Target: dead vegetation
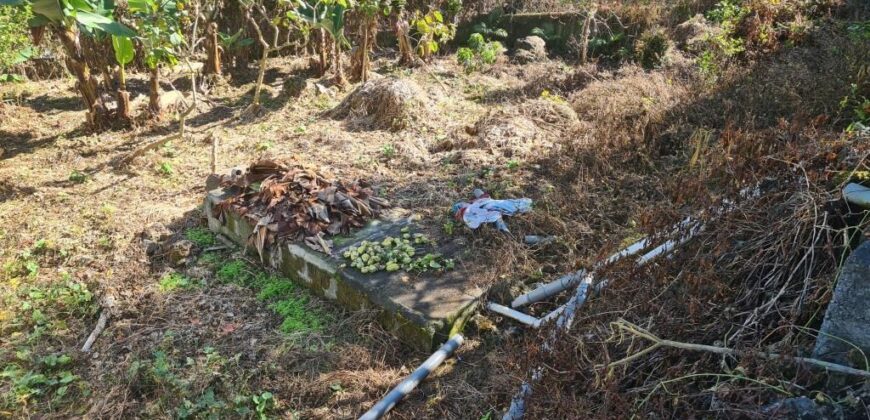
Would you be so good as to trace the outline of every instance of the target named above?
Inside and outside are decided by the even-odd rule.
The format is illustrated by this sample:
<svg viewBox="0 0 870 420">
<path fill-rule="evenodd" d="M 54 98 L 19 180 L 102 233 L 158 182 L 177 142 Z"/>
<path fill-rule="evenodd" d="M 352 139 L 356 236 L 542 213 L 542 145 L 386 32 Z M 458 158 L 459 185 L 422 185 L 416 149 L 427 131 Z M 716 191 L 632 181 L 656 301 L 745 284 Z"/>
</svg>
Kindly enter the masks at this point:
<svg viewBox="0 0 870 420">
<path fill-rule="evenodd" d="M 258 298 L 260 286 L 221 280 L 221 269 L 244 278 L 254 269 L 244 254 L 198 246 L 176 267 L 163 251 L 149 255 L 143 236 L 169 247 L 201 223 L 198 212 L 210 159 L 203 129 L 217 133 L 218 172 L 265 157 L 302 164 L 286 191 L 277 176 L 250 198 L 261 211 L 275 198 L 297 194 L 301 208 L 288 213 L 327 232 L 340 212 L 328 211 L 328 224 L 305 185 L 325 172 L 339 179 L 366 179 L 394 203 L 421 213 L 440 234 L 465 236 L 474 256 L 468 261 L 472 283 L 492 287 L 489 299 L 504 302 L 540 282 L 592 264 L 640 235 L 657 232 L 690 215 L 701 217 L 707 228 L 674 255 L 639 269 L 625 262 L 608 270 L 609 286 L 578 313 L 574 326 L 547 357 L 540 344 L 551 331 L 527 332 L 484 311 L 469 328 L 470 340 L 453 360 L 394 410 L 394 418 L 496 418 L 534 365 L 548 366 L 529 403 L 528 418 L 766 417 L 785 396 L 804 396 L 820 402 L 832 417 L 861 416 L 867 388 L 853 382 L 823 393 L 828 376 L 801 363 L 752 357 L 752 351 L 797 356 L 808 353 L 835 281 L 837 267 L 867 221 L 840 201 L 839 186 L 867 168 L 868 138 L 843 132 L 847 113 L 838 107 L 856 73 L 846 53 L 859 50 L 837 21 L 820 20 L 791 47 L 784 41 L 758 46 L 762 54 L 724 60 L 713 79 L 691 58 L 708 28 L 690 28 L 676 58 L 652 70 L 605 60 L 583 66 L 557 60 L 526 65 L 502 64 L 479 74 L 463 75 L 452 58 L 438 58 L 425 69 L 373 78 L 347 95 L 298 70 L 296 62 L 273 63 L 265 79 L 264 113 L 255 119 L 219 123 L 242 110 L 251 85 L 239 77 L 210 91 L 208 102 L 191 115 L 192 136 L 148 150 L 124 168 L 109 166 L 141 143 L 162 137 L 171 122 L 93 136 L 67 125 L 83 118 L 78 106 L 44 113 L 47 92 L 69 92 L 71 85 L 61 80 L 15 87 L 17 100 L 0 105 L 3 162 L 0 166 L 0 257 L 14 269 L 3 271 L 0 364 L 46 373 L 42 357 L 77 353 L 108 295 L 116 301 L 112 321 L 96 343 L 92 357 L 76 356 L 67 369 L 78 377 L 62 405 L 28 396 L 29 407 L 4 400 L 0 415 L 29 416 L 44 414 L 99 417 L 162 416 L 180 410 L 254 410 L 253 397 L 272 392 L 273 414 L 306 418 L 348 418 L 358 416 L 426 356 L 407 351 L 366 313 L 348 313 L 296 290 L 286 296 L 306 312 L 332 314 L 321 330 L 286 334 L 274 300 Z M 500 198 L 531 197 L 536 210 L 509 221 L 512 234 L 466 230 L 444 213 L 455 200 L 466 199 L 475 187 Z M 95 295 L 77 305 L 38 324 L 18 304 L 53 284 L 82 284 Z M 735 349 L 737 357 L 664 347 L 636 356 L 652 342 L 619 329 L 623 320 L 665 339 Z M 708 218 L 703 211 L 757 184 L 764 193 L 720 217 Z M 671 14 L 633 5 L 631 20 L 666 22 Z M 525 234 L 557 236 L 555 241 L 534 247 L 521 242 Z M 566 299 L 562 296 L 530 307 L 533 315 L 544 314 Z M 163 234 L 143 235 L 154 224 L 167 228 Z M 16 384 L 4 379 L 0 391 L 7 396 Z M 689 18 L 703 2 L 689 2 Z M 34 389 L 57 394 L 57 385 Z M 48 326 L 51 336 L 33 333 Z"/>
<path fill-rule="evenodd" d="M 409 80 L 389 77 L 385 77 L 366 82 L 352 92 L 334 109 L 329 112 L 330 117 L 340 119 L 347 119 L 349 128 L 353 130 L 365 129 L 370 130 L 375 129 L 396 131 L 424 121 L 422 111 L 432 105 L 421 88 L 414 82 Z"/>
</svg>

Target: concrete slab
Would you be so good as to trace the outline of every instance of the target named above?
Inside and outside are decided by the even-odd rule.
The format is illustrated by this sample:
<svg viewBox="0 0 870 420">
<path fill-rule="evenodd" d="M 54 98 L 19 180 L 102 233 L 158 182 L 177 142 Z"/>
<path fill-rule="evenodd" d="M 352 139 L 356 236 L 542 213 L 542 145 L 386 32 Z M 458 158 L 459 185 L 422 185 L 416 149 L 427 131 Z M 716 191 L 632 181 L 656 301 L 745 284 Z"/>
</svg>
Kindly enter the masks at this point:
<svg viewBox="0 0 870 420">
<path fill-rule="evenodd" d="M 400 237 L 402 227 L 409 226 L 414 231 L 415 217 L 402 210 L 391 210 L 379 220 L 370 221 L 367 226 L 347 237 L 334 237 L 333 255 L 327 255 L 296 243 L 273 244 L 268 250 L 268 264 L 292 280 L 308 288 L 317 295 L 334 301 L 351 310 L 366 309 L 378 309 L 378 322 L 402 341 L 422 351 L 433 351 L 454 332 L 461 330 L 465 322 L 475 311 L 484 290 L 471 285 L 460 266 L 441 273 L 428 273 L 382 272 L 363 274 L 351 267 L 341 268 L 344 261 L 340 256 L 347 248 L 357 245 L 364 240 L 379 241 L 388 236 Z M 248 219 L 235 214 L 225 214 L 223 223 L 215 210 L 215 206 L 229 196 L 225 191 L 219 189 L 208 192 L 204 206 L 210 230 L 224 235 L 244 247 L 255 224 Z M 440 247 L 439 252 L 447 258 L 458 258 L 465 250 L 457 240 Z"/>
</svg>

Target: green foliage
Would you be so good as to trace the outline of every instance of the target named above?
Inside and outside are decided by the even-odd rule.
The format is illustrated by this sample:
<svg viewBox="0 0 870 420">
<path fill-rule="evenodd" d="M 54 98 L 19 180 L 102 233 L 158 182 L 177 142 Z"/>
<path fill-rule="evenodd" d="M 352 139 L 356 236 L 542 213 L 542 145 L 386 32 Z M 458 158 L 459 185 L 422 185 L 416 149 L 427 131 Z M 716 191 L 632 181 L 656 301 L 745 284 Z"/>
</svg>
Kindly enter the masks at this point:
<svg viewBox="0 0 870 420">
<path fill-rule="evenodd" d="M 635 47 L 637 60 L 644 69 L 651 69 L 659 67 L 663 62 L 665 56 L 670 46 L 669 41 L 664 31 L 659 29 L 646 32 L 640 38 L 637 42 Z"/>
<path fill-rule="evenodd" d="M 174 173 L 174 169 L 170 161 L 166 161 L 161 163 L 161 164 L 157 166 L 156 170 L 160 175 L 167 176 L 172 176 Z"/>
<path fill-rule="evenodd" d="M 505 50 L 501 43 L 497 41 L 486 41 L 483 35 L 476 33 L 472 33 L 468 40 L 468 47 L 460 48 L 457 52 L 457 60 L 464 68 L 467 73 L 479 70 L 487 66 L 494 64 Z"/>
<path fill-rule="evenodd" d="M 33 50 L 28 36 L 28 29 L 27 22 L 32 15 L 29 7 L 14 8 L 8 7 L 0 7 L 0 74 L 0 81 L 17 81 L 22 78 L 18 75 L 3 73 L 9 71 L 12 67 L 25 61 L 29 58 Z"/>
<path fill-rule="evenodd" d="M 28 368 L 21 365 L 27 365 L 27 356 L 17 363 L 7 364 L 0 373 L 0 385 L 0 389 L 7 388 L 8 392 L 0 395 L 0 407 L 11 408 L 18 404 L 26 404 L 30 399 L 40 396 L 47 396 L 59 402 L 67 395 L 69 389 L 79 378 L 70 371 L 61 368 L 66 367 L 71 364 L 72 360 L 69 355 L 50 355 Z"/>
<path fill-rule="evenodd" d="M 201 248 L 212 246 L 217 242 L 214 235 L 211 231 L 206 228 L 200 227 L 188 228 L 184 233 L 184 237 L 192 242 Z"/>
<path fill-rule="evenodd" d="M 254 289 L 257 293 L 257 299 L 270 303 L 268 307 L 283 318 L 280 330 L 286 333 L 311 332 L 322 330 L 328 319 L 328 316 L 310 305 L 308 295 L 288 279 L 253 270 L 245 261 L 231 260 L 219 267 L 216 273 L 217 278 L 222 282 L 233 283 Z"/>
<path fill-rule="evenodd" d="M 851 84 L 850 94 L 843 98 L 840 103 L 841 112 L 845 112 L 850 121 L 846 129 L 847 132 L 851 133 L 866 134 L 870 133 L 870 99 L 862 94 L 858 84 Z"/>
<path fill-rule="evenodd" d="M 440 46 L 453 39 L 456 31 L 455 25 L 445 23 L 442 13 L 438 10 L 432 10 L 424 14 L 418 10 L 414 16 L 410 23 L 414 31 L 414 37 L 416 41 L 416 46 L 415 51 L 423 60 L 427 59 L 439 51 Z"/>
<path fill-rule="evenodd" d="M 504 14 L 504 10 L 500 7 L 496 7 L 487 14 L 484 20 L 476 23 L 472 28 L 472 32 L 482 34 L 487 40 L 498 39 L 505 40 L 508 36 L 507 31 L 498 27 Z"/>
<path fill-rule="evenodd" d="M 540 27 L 536 27 L 532 29 L 531 34 L 539 37 L 545 40 L 548 44 L 552 43 L 557 44 L 561 43 L 562 37 L 557 33 L 555 25 L 551 22 L 546 22 Z"/>
<path fill-rule="evenodd" d="M 31 10 L 33 16 L 27 22 L 30 27 L 41 27 L 49 24 L 68 28 L 76 26 L 84 33 L 91 36 L 100 35 L 112 35 L 131 38 L 136 36 L 136 32 L 113 19 L 114 3 L 97 0 L 60 0 L 56 1 L 34 0 L 0 0 L 0 6 L 14 6 Z"/>
<path fill-rule="evenodd" d="M 193 287 L 194 283 L 187 277 L 178 273 L 170 273 L 162 277 L 158 283 L 158 287 L 161 292 L 170 292 L 181 289 L 187 289 Z"/>
<path fill-rule="evenodd" d="M 351 1 L 347 0 L 323 0 L 312 3 L 308 0 L 296 0 L 296 6 L 287 12 L 286 17 L 291 21 L 297 23 L 303 23 L 312 29 L 324 29 L 334 40 L 342 45 L 350 45 L 344 34 L 344 29 L 346 25 L 346 12 L 355 4 Z"/>
<path fill-rule="evenodd" d="M 618 60 L 622 60 L 630 57 L 630 46 L 626 34 L 622 32 L 615 32 L 598 35 L 590 38 L 588 47 L 589 53 L 593 56 L 603 57 Z"/>
<path fill-rule="evenodd" d="M 237 51 L 242 50 L 254 44 L 254 40 L 252 38 L 242 37 L 243 29 L 239 29 L 236 33 L 231 35 L 221 32 L 218 33 L 220 44 L 227 53 L 231 53 Z"/>
<path fill-rule="evenodd" d="M 387 144 L 381 147 L 381 154 L 386 158 L 391 158 L 395 156 L 396 152 L 395 147 L 391 144 Z"/>
<path fill-rule="evenodd" d="M 186 43 L 181 31 L 182 25 L 190 21 L 183 1 L 135 0 L 128 2 L 129 10 L 136 22 L 140 35 L 139 39 L 145 52 L 145 64 L 152 69 L 161 64 L 166 64 L 174 67 L 178 62 L 177 54 Z"/>
<path fill-rule="evenodd" d="M 119 65 L 124 66 L 133 60 L 135 52 L 132 40 L 129 38 L 124 37 L 112 36 L 112 42 L 115 58 Z"/>
<path fill-rule="evenodd" d="M 84 173 L 77 170 L 73 170 L 70 174 L 68 178 L 69 181 L 78 184 L 86 182 L 88 178 L 87 174 Z"/>
<path fill-rule="evenodd" d="M 251 286 L 254 275 L 248 268 L 248 266 L 244 261 L 238 260 L 232 260 L 219 267 L 216 273 L 217 278 L 222 282 L 239 284 L 245 286 Z"/>
</svg>

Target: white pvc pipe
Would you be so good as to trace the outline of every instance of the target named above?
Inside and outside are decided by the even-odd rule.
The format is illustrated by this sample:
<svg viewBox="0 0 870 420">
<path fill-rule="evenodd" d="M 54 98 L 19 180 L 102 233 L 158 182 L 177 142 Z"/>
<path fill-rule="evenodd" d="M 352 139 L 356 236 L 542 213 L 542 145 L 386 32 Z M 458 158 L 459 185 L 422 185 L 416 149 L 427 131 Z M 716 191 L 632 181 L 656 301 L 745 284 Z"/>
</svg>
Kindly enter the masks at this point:
<svg viewBox="0 0 870 420">
<path fill-rule="evenodd" d="M 870 207 L 870 189 L 862 185 L 855 183 L 849 183 L 844 188 L 842 192 L 844 198 L 847 202 L 864 207 Z"/>
<path fill-rule="evenodd" d="M 515 320 L 531 327 L 537 328 L 541 325 L 541 321 L 537 318 L 493 302 L 488 302 L 486 306 L 488 310 L 492 311 Z"/>
<path fill-rule="evenodd" d="M 379 419 L 389 411 L 402 399 L 414 389 L 433 371 L 464 342 L 464 337 L 460 334 L 456 334 L 445 343 L 409 376 L 389 392 L 385 397 L 359 418 L 359 420 L 374 420 Z"/>
<path fill-rule="evenodd" d="M 579 283 L 586 274 L 586 269 L 581 269 L 579 271 L 565 275 L 552 282 L 543 285 L 533 290 L 514 299 L 511 304 L 511 307 L 516 308 L 527 305 L 531 303 L 540 301 L 557 294 Z"/>
</svg>

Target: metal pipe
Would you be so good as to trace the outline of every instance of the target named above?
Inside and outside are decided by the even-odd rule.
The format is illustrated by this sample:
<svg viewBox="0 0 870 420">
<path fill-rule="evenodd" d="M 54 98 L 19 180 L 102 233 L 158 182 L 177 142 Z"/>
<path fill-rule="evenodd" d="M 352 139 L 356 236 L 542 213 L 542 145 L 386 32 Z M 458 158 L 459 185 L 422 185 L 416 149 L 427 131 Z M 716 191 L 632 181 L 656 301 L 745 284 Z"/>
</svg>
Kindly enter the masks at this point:
<svg viewBox="0 0 870 420">
<path fill-rule="evenodd" d="M 539 319 L 534 317 L 499 304 L 492 302 L 488 302 L 486 306 L 488 310 L 492 311 L 515 320 L 526 325 L 536 328 L 540 326 L 541 322 Z"/>
<path fill-rule="evenodd" d="M 464 337 L 460 334 L 456 334 L 445 343 L 409 376 L 389 392 L 385 397 L 359 418 L 359 420 L 374 420 L 379 419 L 389 411 L 402 399 L 413 390 L 433 371 L 464 342 Z"/>
</svg>

